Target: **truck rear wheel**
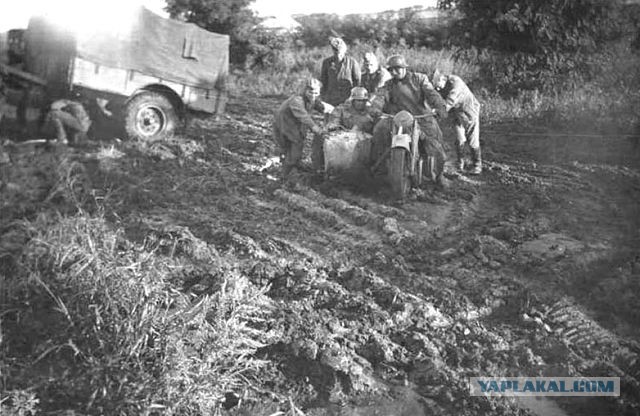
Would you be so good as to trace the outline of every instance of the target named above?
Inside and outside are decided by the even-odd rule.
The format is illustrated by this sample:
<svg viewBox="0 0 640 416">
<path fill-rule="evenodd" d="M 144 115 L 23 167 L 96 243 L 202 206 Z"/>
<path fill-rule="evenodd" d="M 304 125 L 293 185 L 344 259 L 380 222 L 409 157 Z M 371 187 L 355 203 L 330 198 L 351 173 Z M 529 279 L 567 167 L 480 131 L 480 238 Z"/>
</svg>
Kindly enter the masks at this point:
<svg viewBox="0 0 640 416">
<path fill-rule="evenodd" d="M 145 91 L 133 97 L 127 104 L 125 108 L 124 121 L 126 132 L 129 138 L 150 141 L 160 140 L 172 135 L 175 130 L 178 123 L 178 118 L 176 110 L 169 99 L 161 93 L 150 91 Z"/>
</svg>

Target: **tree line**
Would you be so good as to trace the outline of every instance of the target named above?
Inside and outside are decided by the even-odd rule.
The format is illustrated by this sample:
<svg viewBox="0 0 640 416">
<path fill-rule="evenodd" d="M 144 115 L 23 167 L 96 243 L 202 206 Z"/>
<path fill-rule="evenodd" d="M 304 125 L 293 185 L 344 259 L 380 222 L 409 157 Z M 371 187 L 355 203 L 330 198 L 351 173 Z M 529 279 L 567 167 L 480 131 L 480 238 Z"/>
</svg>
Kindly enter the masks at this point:
<svg viewBox="0 0 640 416">
<path fill-rule="evenodd" d="M 336 33 L 344 37 L 348 43 L 366 43 L 373 46 L 404 46 L 414 48 L 456 48 L 461 59 L 475 59 L 483 69 L 484 75 L 505 92 L 550 86 L 576 76 L 584 77 L 598 70 L 598 64 L 592 59 L 594 54 L 607 48 L 611 43 L 627 37 L 635 37 L 635 47 L 640 46 L 640 36 L 637 28 L 640 21 L 640 5 L 621 0 L 440 0 L 437 7 L 443 12 L 436 18 L 424 16 L 421 8 L 411 8 L 373 15 L 352 15 L 318 14 L 295 17 L 301 26 L 294 33 L 279 33 L 261 28 L 259 19 L 249 7 L 253 0 L 167 0 L 167 9 L 172 17 L 192 22 L 208 30 L 229 34 L 232 42 L 231 59 L 234 64 L 250 67 L 268 65 L 275 52 L 294 48 L 326 46 L 330 35 Z"/>
</svg>

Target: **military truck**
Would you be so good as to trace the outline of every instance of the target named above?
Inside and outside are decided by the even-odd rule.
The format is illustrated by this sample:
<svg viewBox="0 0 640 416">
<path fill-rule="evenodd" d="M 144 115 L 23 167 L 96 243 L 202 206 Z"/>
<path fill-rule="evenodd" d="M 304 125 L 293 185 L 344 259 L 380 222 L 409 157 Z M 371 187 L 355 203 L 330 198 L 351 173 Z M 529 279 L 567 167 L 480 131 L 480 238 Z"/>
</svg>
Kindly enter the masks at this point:
<svg viewBox="0 0 640 416">
<path fill-rule="evenodd" d="M 24 34 L 24 71 L 46 82 L 46 94 L 51 100 L 65 96 L 71 91 L 77 92 L 87 100 L 106 99 L 117 108 L 118 120 L 129 137 L 144 140 L 157 140 L 172 134 L 181 124 L 189 110 L 218 115 L 223 112 L 227 97 L 225 85 L 228 72 L 229 37 L 204 30 L 192 24 L 164 18 L 140 6 L 131 18 L 122 20 L 114 30 L 75 32 L 45 17 L 32 17 Z"/>
</svg>

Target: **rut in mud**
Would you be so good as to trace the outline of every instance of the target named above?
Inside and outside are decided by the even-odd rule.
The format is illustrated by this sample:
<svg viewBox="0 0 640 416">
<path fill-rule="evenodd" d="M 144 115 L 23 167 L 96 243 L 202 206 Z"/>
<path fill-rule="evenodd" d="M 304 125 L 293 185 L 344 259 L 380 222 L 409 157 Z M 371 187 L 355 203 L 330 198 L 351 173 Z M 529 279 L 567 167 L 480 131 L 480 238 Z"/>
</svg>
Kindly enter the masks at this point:
<svg viewBox="0 0 640 416">
<path fill-rule="evenodd" d="M 152 237 L 171 254 L 182 251 L 194 259 L 195 272 L 184 278 L 183 291 L 201 294 L 217 282 L 211 275 L 197 272 L 198 252 L 213 253 L 259 287 L 266 287 L 277 308 L 270 328 L 281 337 L 258 351 L 258 357 L 271 363 L 264 371 L 264 389 L 288 396 L 309 415 L 546 414 L 638 414 L 640 410 L 640 334 L 637 329 L 640 283 L 640 178 L 638 157 L 630 154 L 631 144 L 613 139 L 586 142 L 549 136 L 524 141 L 515 134 L 484 138 L 486 169 L 481 177 L 465 177 L 446 172 L 452 186 L 442 192 L 427 185 L 401 205 L 392 199 L 385 182 L 368 179 L 353 183 L 338 177 L 328 180 L 302 173 L 296 185 L 282 186 L 270 136 L 270 114 L 262 109 L 274 107 L 275 100 L 259 99 L 229 104 L 229 115 L 218 121 L 194 120 L 180 143 L 158 144 L 143 150 L 127 145 L 107 158 L 84 161 L 96 195 L 133 241 Z M 541 403 L 471 397 L 468 392 L 467 377 L 486 376 L 620 376 L 622 381 L 622 397 L 607 399 L 568 398 Z"/>
</svg>

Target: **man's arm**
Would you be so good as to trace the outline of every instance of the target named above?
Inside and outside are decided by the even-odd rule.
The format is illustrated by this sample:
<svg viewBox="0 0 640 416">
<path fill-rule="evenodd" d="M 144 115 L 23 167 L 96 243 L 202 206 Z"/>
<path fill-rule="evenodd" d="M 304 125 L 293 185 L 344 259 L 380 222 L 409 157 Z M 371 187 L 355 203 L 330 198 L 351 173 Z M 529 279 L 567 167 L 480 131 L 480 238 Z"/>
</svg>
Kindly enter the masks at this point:
<svg viewBox="0 0 640 416">
<path fill-rule="evenodd" d="M 334 108 L 334 110 L 330 113 L 329 118 L 327 124 L 327 128 L 329 131 L 336 130 L 340 128 L 342 124 L 343 112 L 343 106 L 341 105 Z"/>
<path fill-rule="evenodd" d="M 379 72 L 380 76 L 375 85 L 373 86 L 372 91 L 369 91 L 370 98 L 368 99 L 372 104 L 382 87 L 383 88 L 387 81 L 391 80 L 392 77 L 388 71 L 382 67 L 380 67 Z"/>
<path fill-rule="evenodd" d="M 313 109 L 321 113 L 325 114 L 329 114 L 334 110 L 335 106 L 332 105 L 319 99 L 318 99 L 314 102 L 313 107 Z"/>
<path fill-rule="evenodd" d="M 60 99 L 53 102 L 50 107 L 51 110 L 58 111 L 62 110 L 63 108 L 72 103 L 72 101 L 64 99 Z"/>
<path fill-rule="evenodd" d="M 296 99 L 292 100 L 289 105 L 292 113 L 295 118 L 302 124 L 310 129 L 315 133 L 321 130 L 320 129 L 313 120 L 311 116 L 306 109 L 304 103 L 304 99 L 301 97 L 296 97 Z"/>
<path fill-rule="evenodd" d="M 358 62 L 353 58 L 351 58 L 352 66 L 351 70 L 352 74 L 352 82 L 354 87 L 360 85 L 361 81 L 361 69 Z"/>
<path fill-rule="evenodd" d="M 382 87 L 386 84 L 386 82 L 392 79 L 392 77 L 390 73 L 384 68 L 380 66 L 380 75 L 381 73 L 380 79 L 378 83 L 378 85 L 376 85 L 376 90 Z"/>
<path fill-rule="evenodd" d="M 425 74 L 414 74 L 418 77 L 422 92 L 423 92 L 425 102 L 442 118 L 446 118 L 446 105 L 444 100 L 441 96 L 435 89 Z"/>
<path fill-rule="evenodd" d="M 112 111 L 106 108 L 109 103 L 109 101 L 103 98 L 96 98 L 96 103 L 99 109 L 102 113 L 108 117 L 112 117 L 113 115 Z"/>
<path fill-rule="evenodd" d="M 381 87 L 377 90 L 375 94 L 370 101 L 371 101 L 371 111 L 374 116 L 377 117 L 383 113 L 386 105 L 389 101 L 389 90 L 390 86 L 388 82 Z"/>
<path fill-rule="evenodd" d="M 451 87 L 449 88 L 449 92 L 445 98 L 446 110 L 448 111 L 456 106 L 460 103 L 468 88 L 462 79 L 456 76 L 450 76 L 448 82 L 450 82 Z"/>
<path fill-rule="evenodd" d="M 327 89 L 329 77 L 329 59 L 325 59 L 322 63 L 320 77 L 320 81 L 322 85 L 320 90 L 321 94 L 322 97 L 326 97 L 325 96 Z"/>
</svg>

